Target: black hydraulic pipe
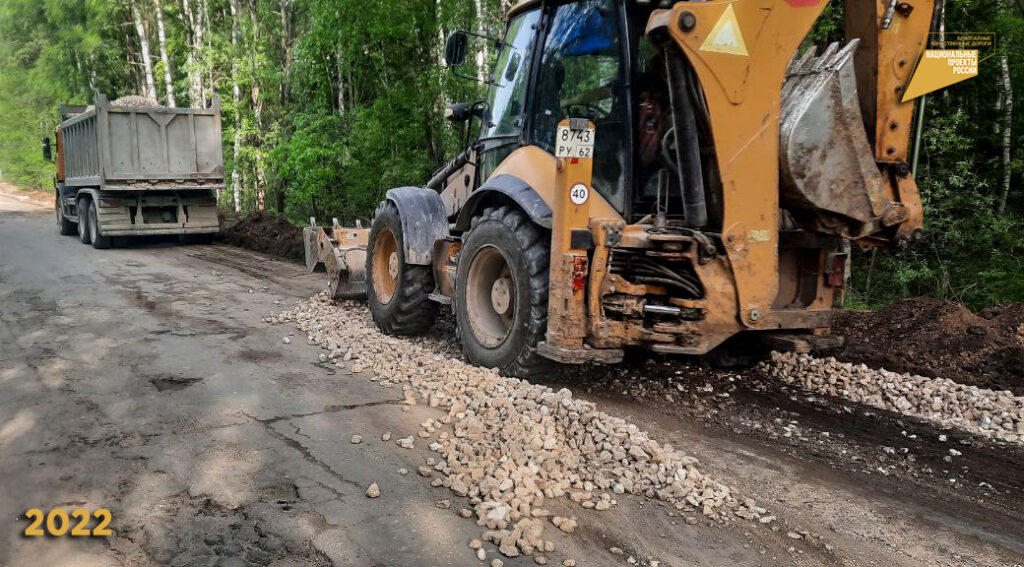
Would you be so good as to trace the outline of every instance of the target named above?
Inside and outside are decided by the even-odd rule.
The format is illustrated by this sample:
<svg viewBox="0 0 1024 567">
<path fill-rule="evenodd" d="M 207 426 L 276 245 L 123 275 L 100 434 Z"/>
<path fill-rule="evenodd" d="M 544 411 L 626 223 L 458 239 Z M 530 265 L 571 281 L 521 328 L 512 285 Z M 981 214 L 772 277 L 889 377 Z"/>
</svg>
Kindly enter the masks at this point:
<svg viewBox="0 0 1024 567">
<path fill-rule="evenodd" d="M 676 157 L 683 195 L 683 209 L 686 226 L 696 229 L 702 228 L 707 224 L 708 218 L 699 139 L 693 101 L 690 95 L 685 55 L 675 42 L 670 40 L 665 43 L 665 61 L 670 86 L 669 91 L 672 110 L 672 118 L 676 147 Z"/>
<path fill-rule="evenodd" d="M 460 169 L 469 162 L 470 150 L 467 149 L 454 158 L 437 171 L 427 183 L 425 187 L 440 191 L 443 187 L 448 177 Z"/>
</svg>

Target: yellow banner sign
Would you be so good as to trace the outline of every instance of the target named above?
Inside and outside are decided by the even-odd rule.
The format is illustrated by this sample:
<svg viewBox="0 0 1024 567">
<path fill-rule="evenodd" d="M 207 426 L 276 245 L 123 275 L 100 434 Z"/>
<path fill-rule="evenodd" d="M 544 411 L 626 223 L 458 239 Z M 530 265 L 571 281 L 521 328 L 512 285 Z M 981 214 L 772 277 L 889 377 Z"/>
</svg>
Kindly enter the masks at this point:
<svg viewBox="0 0 1024 567">
<path fill-rule="evenodd" d="M 928 49 L 923 54 L 908 86 L 904 92 L 902 100 L 904 102 L 963 81 L 978 75 L 979 51 L 975 49 L 971 50 L 963 49 Z"/>
</svg>

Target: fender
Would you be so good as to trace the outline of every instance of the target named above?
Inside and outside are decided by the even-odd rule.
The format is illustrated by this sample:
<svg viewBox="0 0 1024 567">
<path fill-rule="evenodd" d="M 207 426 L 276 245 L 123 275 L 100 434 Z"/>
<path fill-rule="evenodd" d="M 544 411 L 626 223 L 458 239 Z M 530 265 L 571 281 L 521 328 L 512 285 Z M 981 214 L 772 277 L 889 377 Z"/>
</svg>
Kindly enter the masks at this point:
<svg viewBox="0 0 1024 567">
<path fill-rule="evenodd" d="M 434 243 L 439 240 L 443 240 L 449 235 L 446 209 L 438 193 L 434 190 L 417 187 L 403 187 L 387 190 L 386 199 L 394 203 L 398 209 L 402 227 L 403 245 L 406 262 L 415 265 L 431 265 Z"/>
<path fill-rule="evenodd" d="M 472 219 L 485 202 L 496 197 L 509 199 L 519 206 L 535 224 L 550 230 L 552 226 L 552 210 L 536 190 L 520 178 L 507 174 L 500 174 L 494 176 L 472 194 L 461 210 L 455 224 L 455 231 L 464 231 L 468 229 Z"/>
</svg>

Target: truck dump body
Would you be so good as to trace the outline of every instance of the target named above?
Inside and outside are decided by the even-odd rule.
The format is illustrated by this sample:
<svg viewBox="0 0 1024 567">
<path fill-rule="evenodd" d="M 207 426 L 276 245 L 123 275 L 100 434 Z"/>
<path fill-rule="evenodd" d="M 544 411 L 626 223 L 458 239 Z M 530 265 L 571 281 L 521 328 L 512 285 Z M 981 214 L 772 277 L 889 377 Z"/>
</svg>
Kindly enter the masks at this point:
<svg viewBox="0 0 1024 567">
<path fill-rule="evenodd" d="M 66 186 L 91 186 L 106 190 L 166 189 L 192 188 L 219 188 L 223 186 L 224 171 L 221 141 L 221 124 L 219 102 L 209 109 L 113 106 L 101 94 L 92 107 L 61 122 L 65 180 Z"/>
<path fill-rule="evenodd" d="M 97 94 L 95 104 L 85 107 L 62 107 L 58 141 L 58 182 L 66 217 L 80 222 L 78 209 L 86 198 L 94 205 L 99 231 L 106 236 L 141 234 L 208 234 L 218 232 L 216 192 L 225 186 L 219 99 L 215 97 L 211 108 L 205 109 L 111 104 L 103 95 Z"/>
</svg>

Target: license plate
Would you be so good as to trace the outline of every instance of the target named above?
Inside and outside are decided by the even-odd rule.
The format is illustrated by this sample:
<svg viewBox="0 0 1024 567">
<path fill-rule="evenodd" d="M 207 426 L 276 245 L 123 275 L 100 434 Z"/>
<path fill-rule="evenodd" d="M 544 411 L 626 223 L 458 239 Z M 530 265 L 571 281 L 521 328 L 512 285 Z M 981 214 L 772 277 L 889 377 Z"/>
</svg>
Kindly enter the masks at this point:
<svg viewBox="0 0 1024 567">
<path fill-rule="evenodd" d="M 556 136 L 556 152 L 555 154 L 557 158 L 584 158 L 588 159 L 593 158 L 593 151 L 595 136 L 595 129 L 591 128 L 579 129 L 575 129 L 565 126 L 558 126 Z"/>
</svg>

